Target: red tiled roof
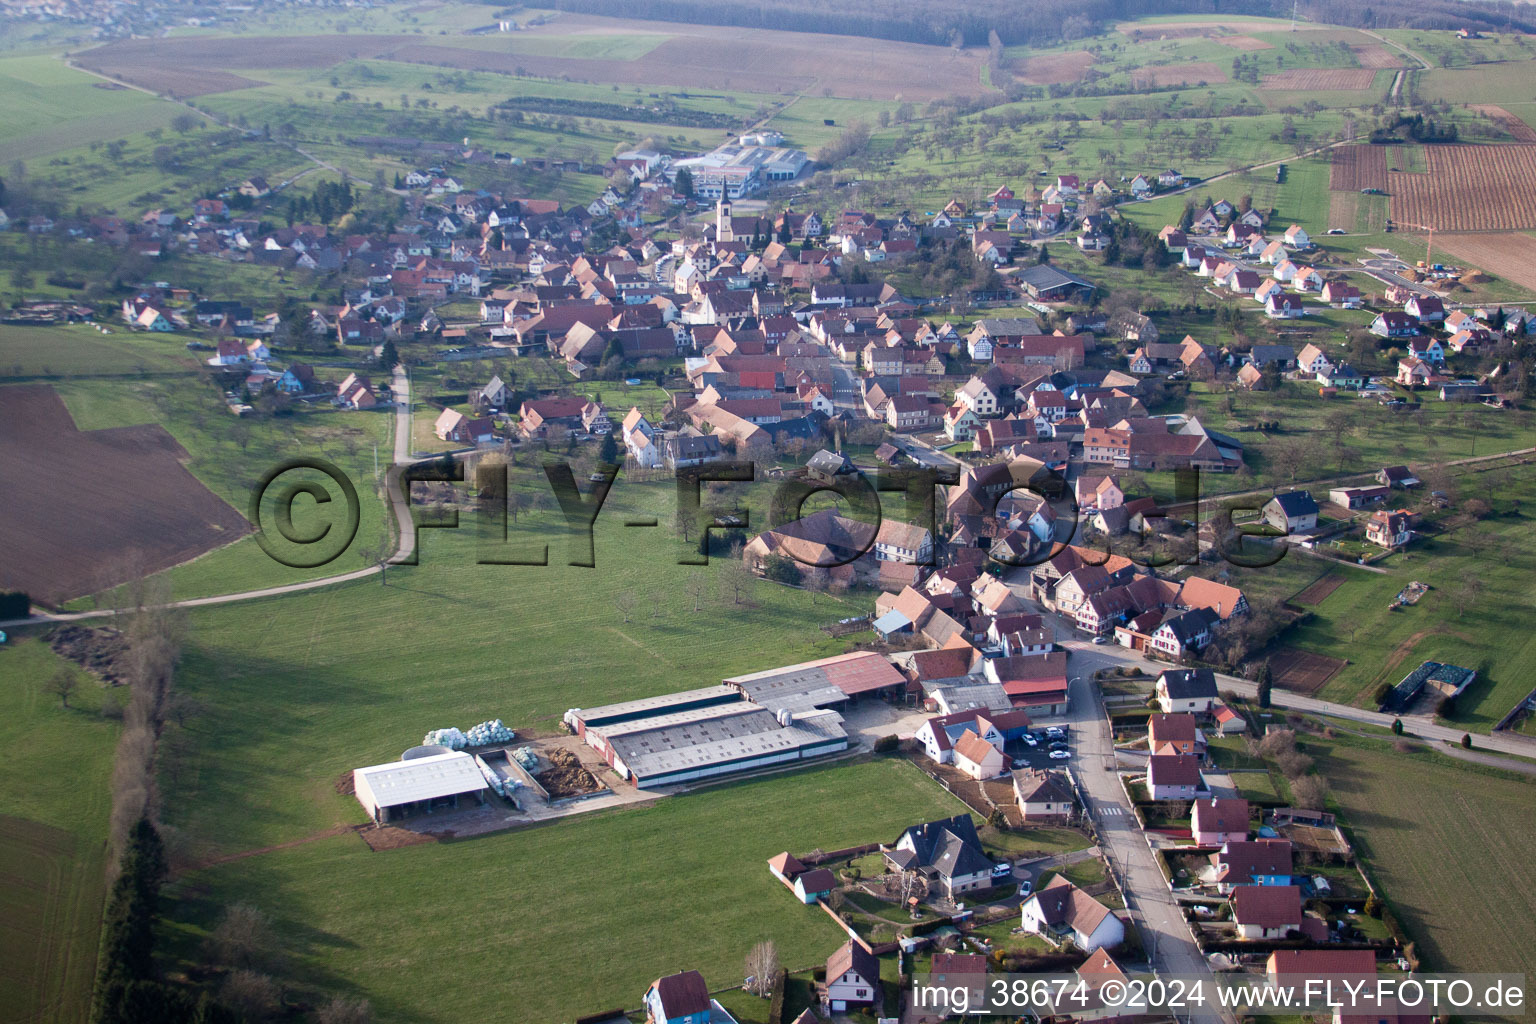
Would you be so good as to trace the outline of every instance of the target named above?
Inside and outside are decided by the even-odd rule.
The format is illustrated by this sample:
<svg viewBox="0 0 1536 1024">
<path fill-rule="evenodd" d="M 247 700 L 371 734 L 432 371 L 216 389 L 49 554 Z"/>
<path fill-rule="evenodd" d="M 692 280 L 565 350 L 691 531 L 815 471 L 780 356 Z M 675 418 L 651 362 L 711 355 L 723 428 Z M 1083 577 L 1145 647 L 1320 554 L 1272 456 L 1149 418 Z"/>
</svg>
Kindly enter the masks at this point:
<svg viewBox="0 0 1536 1024">
<path fill-rule="evenodd" d="M 1300 898 L 1300 889 L 1296 886 L 1268 886 L 1247 885 L 1235 887 L 1232 894 L 1233 921 L 1241 925 L 1253 925 L 1265 928 L 1300 927 L 1303 917 Z"/>
<path fill-rule="evenodd" d="M 1148 784 L 1156 786 L 1170 785 L 1175 786 L 1199 786 L 1200 778 L 1198 761 L 1193 755 L 1151 755 L 1148 759 Z"/>
</svg>

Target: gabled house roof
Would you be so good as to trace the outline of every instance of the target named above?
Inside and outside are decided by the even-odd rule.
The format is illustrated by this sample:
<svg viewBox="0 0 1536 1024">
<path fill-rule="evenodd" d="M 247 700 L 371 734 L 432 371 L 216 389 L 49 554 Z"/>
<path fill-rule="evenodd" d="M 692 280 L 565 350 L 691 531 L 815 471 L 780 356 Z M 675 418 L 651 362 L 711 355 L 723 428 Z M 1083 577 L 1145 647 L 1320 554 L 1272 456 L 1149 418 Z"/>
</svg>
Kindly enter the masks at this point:
<svg viewBox="0 0 1536 1024">
<path fill-rule="evenodd" d="M 663 1012 L 667 1019 L 707 1013 L 710 1009 L 710 997 L 704 978 L 698 971 L 688 971 L 661 978 L 653 983 Z"/>
<path fill-rule="evenodd" d="M 1316 515 L 1319 511 L 1316 503 L 1309 491 L 1299 490 L 1279 494 L 1270 500 L 1289 518 L 1307 515 Z"/>
<path fill-rule="evenodd" d="M 1082 935 L 1091 935 L 1111 912 L 1108 907 L 1099 902 L 1061 875 L 1057 875 L 1044 887 L 1031 896 L 1029 902 L 1037 903 L 1045 923 L 1052 925 L 1065 924 Z"/>
<path fill-rule="evenodd" d="M 1255 840 L 1229 841 L 1216 853 L 1210 856 L 1217 869 L 1217 881 L 1246 885 L 1255 875 L 1291 875 L 1293 868 L 1292 846 L 1288 839 L 1260 839 Z"/>
<path fill-rule="evenodd" d="M 1163 672 L 1158 680 L 1172 700 L 1204 698 L 1216 698 L 1218 694 L 1214 673 L 1209 669 L 1176 669 Z"/>
<path fill-rule="evenodd" d="M 851 939 L 829 957 L 826 966 L 826 977 L 829 981 L 841 977 L 850 970 L 854 971 L 859 977 L 873 984 L 877 984 L 880 976 L 878 958 L 859 941 Z"/>
<path fill-rule="evenodd" d="M 776 855 L 768 860 L 770 868 L 787 878 L 793 879 L 797 875 L 805 871 L 805 865 L 787 851 Z"/>
<path fill-rule="evenodd" d="M 1062 774 L 1054 771 L 1025 768 L 1016 770 L 1012 774 L 1016 794 L 1021 802 L 1032 803 L 1070 803 L 1075 801 L 1075 792 Z"/>
<path fill-rule="evenodd" d="M 1147 762 L 1148 771 L 1147 779 L 1150 786 L 1190 786 L 1199 789 L 1201 782 L 1198 760 L 1193 755 L 1179 754 L 1169 754 L 1163 755 L 1153 754 L 1148 757 Z"/>
<path fill-rule="evenodd" d="M 984 853 L 972 818 L 968 813 L 911 827 L 904 832 L 902 838 L 910 838 L 914 850 L 910 867 L 932 867 L 941 877 L 950 878 L 991 870 L 991 862 Z M 893 860 L 905 851 L 893 851 Z"/>
<path fill-rule="evenodd" d="M 1192 813 L 1193 832 L 1247 833 L 1249 827 L 1250 809 L 1246 799 L 1229 797 L 1225 798 L 1214 797 L 1210 799 L 1195 801 Z"/>
<path fill-rule="evenodd" d="M 1232 893 L 1233 920 L 1240 925 L 1251 925 L 1268 928 L 1300 927 L 1303 919 L 1299 886 L 1237 886 Z"/>
<path fill-rule="evenodd" d="M 1194 715 L 1186 713 L 1160 714 L 1151 715 L 1148 721 L 1149 735 L 1152 749 L 1156 750 L 1166 743 L 1194 743 L 1197 737 L 1198 726 Z"/>
<path fill-rule="evenodd" d="M 955 743 L 954 748 L 955 754 L 975 764 L 980 764 L 993 753 L 997 752 L 997 748 L 972 730 L 967 729 Z"/>
</svg>

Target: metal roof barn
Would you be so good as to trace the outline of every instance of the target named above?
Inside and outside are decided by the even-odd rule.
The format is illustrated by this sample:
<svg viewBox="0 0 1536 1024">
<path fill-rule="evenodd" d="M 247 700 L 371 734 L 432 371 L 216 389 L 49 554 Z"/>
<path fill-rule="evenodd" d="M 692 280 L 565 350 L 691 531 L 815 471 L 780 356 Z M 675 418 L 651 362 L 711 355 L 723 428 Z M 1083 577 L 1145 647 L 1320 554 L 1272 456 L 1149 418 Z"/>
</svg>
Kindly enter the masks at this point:
<svg viewBox="0 0 1536 1024">
<path fill-rule="evenodd" d="M 447 800 L 454 807 L 460 795 L 473 795 L 482 802 L 488 783 L 473 757 L 466 752 L 450 752 L 357 769 L 353 773 L 355 795 L 374 820 L 381 823 L 404 814 L 414 809 L 431 810 L 434 803 Z"/>
</svg>

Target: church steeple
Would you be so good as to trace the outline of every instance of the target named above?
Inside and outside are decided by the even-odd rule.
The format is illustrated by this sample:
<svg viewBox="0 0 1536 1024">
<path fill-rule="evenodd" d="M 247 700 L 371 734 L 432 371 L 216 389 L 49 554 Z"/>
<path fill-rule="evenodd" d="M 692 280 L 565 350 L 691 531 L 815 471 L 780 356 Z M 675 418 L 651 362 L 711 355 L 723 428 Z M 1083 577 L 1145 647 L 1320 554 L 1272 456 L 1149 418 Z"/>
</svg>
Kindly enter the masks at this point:
<svg viewBox="0 0 1536 1024">
<path fill-rule="evenodd" d="M 716 242 L 727 242 L 734 241 L 734 234 L 731 223 L 732 217 L 732 207 L 722 188 L 722 194 L 717 204 Z"/>
</svg>

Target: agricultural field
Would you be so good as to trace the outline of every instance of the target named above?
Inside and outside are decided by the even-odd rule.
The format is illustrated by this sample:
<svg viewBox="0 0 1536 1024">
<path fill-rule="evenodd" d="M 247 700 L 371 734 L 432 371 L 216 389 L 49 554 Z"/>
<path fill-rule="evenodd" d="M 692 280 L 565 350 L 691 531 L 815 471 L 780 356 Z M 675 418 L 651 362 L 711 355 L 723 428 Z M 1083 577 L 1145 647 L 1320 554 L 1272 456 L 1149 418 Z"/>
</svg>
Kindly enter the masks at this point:
<svg viewBox="0 0 1536 1024">
<path fill-rule="evenodd" d="M 1536 175 L 1536 145 L 1510 145 L 1502 146 L 1435 146 L 1424 149 L 1427 164 L 1426 173 L 1388 172 L 1393 218 L 1404 223 L 1421 225 L 1447 232 L 1531 228 L 1536 227 L 1536 196 L 1527 185 Z"/>
<path fill-rule="evenodd" d="M 1386 189 L 1388 185 L 1387 158 L 1387 147 L 1365 144 L 1336 147 L 1331 154 L 1329 189 L 1336 191 L 1357 192 L 1366 188 Z"/>
<path fill-rule="evenodd" d="M 675 484 L 617 482 L 595 527 L 595 569 L 567 565 L 573 553 L 541 472 L 526 459 L 513 473 L 513 485 L 538 504 L 511 523 L 508 544 L 492 549 L 477 538 L 476 515 L 464 508 L 459 530 L 421 529 L 416 566 L 391 567 L 383 584 L 377 577 L 252 605 L 198 609 L 178 686 L 209 707 L 199 726 L 165 745 L 167 815 L 208 857 L 290 840 L 359 818 L 356 804 L 331 785 L 350 768 L 393 758 L 430 728 L 500 717 L 519 728 L 554 729 L 566 709 L 714 684 L 732 674 L 843 652 L 848 645 L 821 632 L 819 626 L 869 610 L 869 597 L 840 597 L 761 583 L 738 605 L 733 594 L 718 593 L 723 551 L 706 568 L 677 564 L 686 547 L 672 535 Z M 623 594 L 658 596 L 626 616 L 616 602 Z M 548 565 L 487 564 L 481 559 L 537 559 L 547 552 Z M 661 527 L 629 530 L 623 522 L 654 515 Z M 748 506 L 753 523 L 766 515 L 764 491 Z M 701 610 L 692 610 L 695 581 Z"/>
<path fill-rule="evenodd" d="M 1536 536 L 1536 523 L 1522 506 L 1536 475 L 1536 469 L 1523 464 L 1513 468 L 1482 468 L 1436 481 L 1435 486 L 1452 490 L 1460 502 L 1487 501 L 1493 513 L 1475 523 L 1451 513 L 1420 522 L 1421 532 L 1407 550 L 1379 563 L 1389 571 L 1375 573 L 1339 562 L 1328 563 L 1292 552 L 1271 568 L 1230 568 L 1233 584 L 1262 599 L 1288 599 L 1301 603 L 1311 590 L 1310 616 L 1282 636 L 1285 649 L 1332 658 L 1343 654 L 1347 661 L 1313 694 L 1321 699 L 1364 706 L 1379 683 L 1397 683 L 1422 661 L 1435 660 L 1475 669 L 1480 675 L 1463 696 L 1451 722 L 1485 732 L 1536 685 L 1531 659 L 1536 653 L 1536 642 L 1522 626 L 1524 581 L 1536 562 L 1527 552 Z M 1415 579 L 1430 587 L 1415 605 L 1390 609 L 1393 596 Z M 1324 599 L 1316 598 L 1315 583 L 1327 571 L 1344 578 Z"/>
<path fill-rule="evenodd" d="M 117 329 L 107 336 L 87 327 L 26 328 L 0 325 L 0 372 L 30 393 L 51 390 L 57 394 L 82 443 L 99 446 L 113 439 L 156 437 L 159 449 L 118 452 L 82 477 L 89 480 L 106 473 L 127 495 L 141 490 L 142 473 L 158 451 L 164 458 L 155 464 L 204 497 L 196 507 L 219 515 L 198 517 L 184 530 L 150 530 L 176 549 L 157 560 L 140 543 L 117 548 L 94 541 L 78 544 L 79 587 L 64 598 L 101 590 L 130 567 L 162 569 L 176 597 L 194 597 L 293 582 L 364 566 L 353 552 L 378 542 L 385 532 L 385 512 L 374 474 L 374 444 L 379 445 L 384 465 L 392 454 L 392 422 L 388 411 L 349 413 L 320 404 L 280 418 L 238 419 L 230 415 L 213 385 L 201 381 L 196 363 L 178 335 L 164 336 Z M 271 559 L 249 535 L 245 518 L 256 479 L 280 458 L 317 455 L 341 467 L 359 490 L 361 519 L 356 539 L 337 564 L 309 569 L 292 569 Z M 293 519 L 298 529 L 311 529 L 331 521 L 326 510 L 299 502 Z M 156 498 L 152 505 L 133 504 L 134 515 L 147 516 L 152 506 L 166 515 L 186 515 L 196 511 Z M 87 530 L 95 512 L 80 507 L 65 518 Z M 92 608 L 98 602 L 89 598 L 71 603 L 74 608 Z M 340 380 L 346 370 L 324 370 L 321 375 Z M 22 404 L 0 402 L 0 414 Z M 195 536 L 205 536 L 208 544 L 192 545 Z M 12 502 L 12 515 L 25 503 Z M 63 444 L 56 433 L 48 443 Z"/>
<path fill-rule="evenodd" d="M 1301 92 L 1314 91 L 1355 91 L 1370 89 L 1375 80 L 1375 71 L 1370 69 L 1306 69 L 1280 72 L 1265 77 L 1259 88 L 1266 90 Z"/>
<path fill-rule="evenodd" d="M 347 59 L 383 57 L 402 62 L 581 81 L 687 89 L 752 89 L 767 93 L 820 92 L 823 86 L 851 98 L 919 100 L 980 91 L 981 54 L 949 50 L 937 56 L 931 46 L 797 33 L 567 15 L 546 26 L 507 37 L 477 36 L 468 47 L 435 35 L 432 42 L 404 35 L 280 36 L 260 39 L 203 36 L 112 43 L 81 56 L 81 66 L 160 92 L 185 97 L 242 88 L 229 69 L 240 72 L 266 68 L 325 68 Z M 918 83 L 903 69 L 920 62 L 925 68 Z M 733 60 L 719 61 L 719 48 L 731 47 Z M 751 36 L 752 46 L 742 47 L 743 36 Z"/>
<path fill-rule="evenodd" d="M 1471 234 L 1435 234 L 1435 245 L 1452 256 L 1536 293 L 1536 235 L 1520 232 L 1500 232 Z"/>
<path fill-rule="evenodd" d="M 188 453 L 159 425 L 80 432 L 59 396 L 44 384 L 6 387 L 0 409 L 0 474 L 17 483 L 0 512 L 0 529 L 12 537 L 31 537 L 33 542 L 15 549 L 0 572 L 0 585 L 28 592 L 41 602 L 56 605 L 186 561 L 241 537 L 249 527 L 243 516 L 200 483 L 182 464 Z"/>
<path fill-rule="evenodd" d="M 903 759 L 878 759 L 803 770 L 662 799 L 653 805 L 577 816 L 538 828 L 374 853 L 353 834 L 327 838 L 189 874 L 171 908 L 185 952 L 195 955 L 197 940 L 215 916 L 205 894 L 253 903 L 271 914 L 303 980 L 325 988 L 366 992 L 380 1017 L 428 1022 L 493 1016 L 512 1003 L 523 1020 L 559 1020 L 616 1006 L 634 1007 L 653 978 L 685 965 L 702 971 L 712 990 L 740 986 L 742 959 L 755 940 L 772 937 L 786 966 L 796 970 L 819 964 L 841 939 L 841 930 L 818 908 L 801 905 L 766 869 L 767 858 L 784 849 L 801 852 L 893 839 L 907 824 L 960 813 L 964 806 Z M 465 985 L 463 967 L 468 963 L 517 964 L 493 985 Z M 409 935 L 411 971 L 399 971 L 401 934 Z M 832 803 L 843 808 L 832 817 L 807 812 Z"/>
<path fill-rule="evenodd" d="M 1530 843 L 1536 836 L 1536 809 L 1531 778 L 1468 765 L 1437 754 L 1396 752 L 1384 742 L 1341 736 L 1331 740 L 1306 737 L 1305 748 L 1330 786 L 1330 804 L 1351 831 L 1365 866 L 1387 895 L 1388 902 L 1413 937 L 1427 971 L 1536 971 L 1536 957 L 1528 941 L 1529 923 L 1536 915 L 1536 899 L 1525 880 Z"/>
<path fill-rule="evenodd" d="M 0 691 L 0 736 L 8 755 L 0 769 L 0 912 L 7 924 L 0 932 L 0 1004 L 6 1008 L 5 1019 L 21 1022 L 77 1021 L 86 1019 L 96 963 L 105 867 L 103 841 L 108 825 L 112 752 L 118 726 L 101 712 L 104 702 L 117 705 L 98 682 L 84 678 L 67 708 L 43 686 L 65 663 L 40 640 L 13 641 L 0 651 L 0 671 L 7 683 Z"/>
<path fill-rule="evenodd" d="M 74 70 L 52 56 L 31 55 L 0 58 L 0 88 L 7 100 L 0 112 L 0 160 L 10 169 L 15 160 L 30 161 L 57 150 L 77 147 L 92 139 L 110 137 L 122 131 L 125 122 L 131 122 L 141 130 L 167 126 L 180 109 L 136 90 L 106 87 L 97 77 Z"/>
</svg>

